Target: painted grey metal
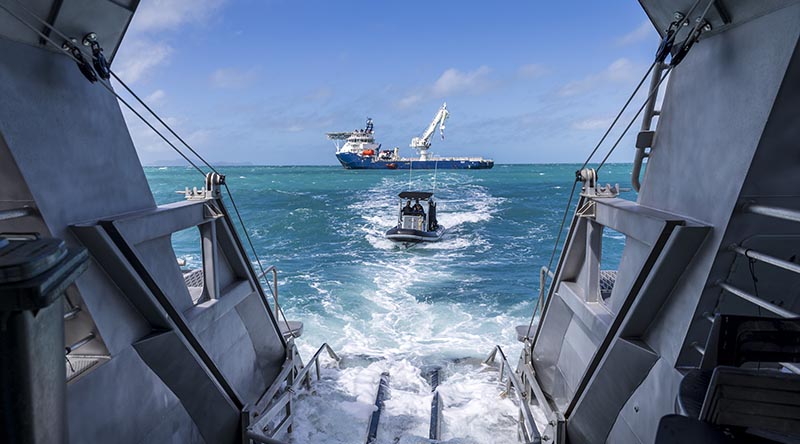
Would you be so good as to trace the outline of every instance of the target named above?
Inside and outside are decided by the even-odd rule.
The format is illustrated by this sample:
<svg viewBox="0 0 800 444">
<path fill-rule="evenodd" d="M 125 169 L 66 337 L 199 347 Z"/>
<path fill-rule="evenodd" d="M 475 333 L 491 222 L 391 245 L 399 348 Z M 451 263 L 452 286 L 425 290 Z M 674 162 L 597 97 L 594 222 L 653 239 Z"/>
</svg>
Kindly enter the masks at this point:
<svg viewBox="0 0 800 444">
<path fill-rule="evenodd" d="M 6 210 L 0 210 L 0 221 L 7 220 L 29 216 L 33 215 L 34 211 L 28 207 L 24 207 L 20 208 L 14 208 Z"/>
<path fill-rule="evenodd" d="M 381 414 L 384 408 L 384 403 L 389 394 L 389 382 L 390 374 L 387 372 L 383 372 L 380 376 L 375 402 L 375 409 L 371 415 L 367 428 L 367 433 L 366 444 L 375 444 L 377 441 L 378 428 Z"/>
<path fill-rule="evenodd" d="M 762 253 L 752 249 L 745 248 L 735 245 L 730 248 L 735 252 L 749 258 L 755 259 L 775 266 L 791 272 L 800 274 L 800 264 L 775 257 L 768 254 Z"/>
<path fill-rule="evenodd" d="M 56 0 L 3 0 L 3 4 L 40 29 L 47 29 L 28 14 L 29 11 L 57 28 L 67 35 L 76 38 L 79 43 L 88 32 L 95 32 L 108 59 L 112 61 L 140 0 L 86 0 L 78 1 Z M 3 11 L 0 11 L 0 37 L 32 45 L 41 45 L 40 37 Z M 46 31 L 51 37 L 59 41 L 64 39 Z M 59 52 L 56 48 L 42 46 L 48 51 Z"/>
<path fill-rule="evenodd" d="M 712 28 L 670 74 L 656 130 L 637 143 L 649 159 L 636 202 L 600 198 L 586 188 L 574 216 L 541 313 L 532 345 L 527 344 L 515 373 L 503 356 L 500 373 L 517 392 L 524 440 L 538 437 L 526 399 L 532 392 L 548 415 L 547 438 L 560 442 L 654 442 L 659 419 L 672 411 L 683 368 L 699 366 L 710 348 L 715 313 L 758 314 L 761 309 L 800 313 L 799 276 L 791 272 L 794 254 L 800 249 L 800 205 L 791 185 L 796 179 L 797 104 L 800 99 L 800 1 L 743 2 L 680 0 L 639 0 L 658 31 L 663 33 L 675 13 L 699 4 L 689 23 L 705 8 Z M 311 368 L 318 369 L 318 352 L 305 368 L 281 328 L 221 199 L 214 193 L 175 204 L 156 207 L 115 98 L 85 80 L 71 60 L 51 48 L 42 48 L 36 35 L 0 11 L 0 213 L 0 231 L 63 238 L 70 247 L 84 246 L 92 253 L 88 269 L 69 290 L 54 316 L 65 325 L 59 347 L 83 343 L 66 356 L 80 366 L 67 381 L 67 431 L 70 442 L 236 442 L 249 439 L 266 443 L 291 430 L 292 393 L 280 390 L 310 381 Z M 36 1 L 25 4 L 72 36 L 95 30 L 108 54 L 112 56 L 138 2 L 94 0 Z M 203 262 L 202 298 L 192 298 L 169 241 L 174 231 L 199 229 Z M 626 235 L 622 258 L 610 293 L 601 287 L 602 233 L 610 228 Z M 752 266 L 728 245 L 758 252 L 771 266 L 758 263 Z M 282 415 L 278 426 L 266 436 L 256 414 Z M 0 0 L 14 8 L 16 0 Z M 677 34 L 681 42 L 689 26 Z M 657 113 L 648 107 L 647 120 Z"/>
<path fill-rule="evenodd" d="M 63 326 L 58 369 L 67 384 L 66 416 L 68 442 L 116 442 L 120 444 L 150 442 L 218 443 L 239 442 L 244 432 L 241 420 L 244 405 L 256 405 L 277 377 L 287 353 L 286 344 L 222 202 L 215 198 L 156 207 L 116 99 L 100 86 L 88 83 L 71 60 L 58 52 L 40 46 L 38 38 L 0 11 L 0 172 L 0 212 L 12 218 L 0 219 L 0 231 L 63 238 L 69 247 L 85 246 L 91 255 L 87 270 L 66 293 L 67 301 L 55 310 Z M 108 57 L 113 54 L 137 3 L 100 0 L 67 0 L 60 2 L 26 2 L 31 9 L 46 16 L 51 5 L 61 3 L 53 22 L 69 35 L 95 30 Z M 203 290 L 208 296 L 197 303 L 191 299 L 171 246 L 171 235 L 180 228 L 200 229 L 204 274 Z M 64 350 L 74 369 L 65 371 Z M 186 186 L 202 185 L 202 176 Z M 16 0 L 2 0 L 13 8 Z M 29 207 L 23 215 L 15 209 Z"/>
<path fill-rule="evenodd" d="M 734 286 L 721 281 L 718 286 L 724 290 L 745 300 L 780 316 L 786 318 L 792 318 L 800 316 L 796 313 L 783 308 Z"/>
<path fill-rule="evenodd" d="M 667 67 L 667 64 L 656 62 L 651 77 L 651 82 L 649 86 L 648 95 L 649 99 L 642 115 L 642 122 L 639 136 L 637 140 L 631 175 L 631 181 L 633 189 L 638 192 L 641 186 L 640 181 L 641 169 L 644 159 L 650 155 L 645 150 L 652 147 L 653 139 L 655 133 L 652 129 L 653 120 L 660 112 L 655 110 L 655 106 L 658 100 L 658 93 L 661 83 L 662 74 Z"/>
<path fill-rule="evenodd" d="M 46 268 L 32 267 L 38 271 L 21 279 L 6 280 L 0 284 L 0 321 L 2 325 L 0 337 L 0 394 L 3 408 L 0 441 L 5 442 L 43 443 L 64 442 L 67 433 L 66 410 L 66 387 L 65 376 L 62 370 L 64 351 L 64 319 L 62 309 L 65 290 L 86 270 L 88 258 L 85 249 L 75 249 L 57 255 L 58 249 L 49 255 L 60 259 Z M 62 241 L 48 239 L 33 239 L 2 247 L 0 251 L 12 250 L 17 252 L 25 251 L 25 246 L 36 248 L 55 245 L 63 247 Z M 28 253 L 5 258 L 18 267 L 25 266 L 24 261 L 42 261 L 39 256 Z M 94 337 L 84 338 L 85 343 Z M 72 347 L 79 347 L 84 344 L 78 343 Z"/>
<path fill-rule="evenodd" d="M 514 369 L 510 365 L 502 349 L 499 345 L 494 347 L 484 363 L 489 365 L 493 364 L 499 355 L 500 359 L 499 374 L 499 380 L 502 384 L 505 375 L 506 379 L 505 385 L 506 387 L 505 393 L 509 393 L 513 387 L 519 405 L 519 432 L 518 436 L 525 444 L 540 444 L 543 439 L 538 430 L 531 411 L 531 407 L 528 402 L 528 398 L 529 388 L 523 385 Z"/>
<path fill-rule="evenodd" d="M 753 213 L 795 222 L 800 222 L 800 211 L 787 208 L 783 208 L 765 205 L 748 204 L 743 208 L 748 212 Z"/>
<path fill-rule="evenodd" d="M 597 199 L 577 205 L 592 210 L 573 217 L 566 244 L 560 258 L 529 358 L 522 357 L 536 384 L 557 411 L 564 413 L 569 442 L 654 442 L 659 418 L 672 412 L 682 369 L 699 365 L 706 348 L 714 313 L 758 314 L 758 310 L 786 315 L 800 312 L 800 299 L 793 290 L 800 282 L 795 270 L 800 243 L 800 226 L 795 223 L 800 207 L 796 195 L 786 189 L 799 168 L 795 157 L 786 157 L 798 135 L 798 126 L 792 123 L 791 103 L 800 99 L 798 49 L 800 2 L 725 2 L 725 13 L 711 4 L 709 18 L 715 30 L 704 35 L 680 65 L 671 72 L 658 122 L 637 202 Z M 598 299 L 595 290 L 596 258 L 603 254 L 593 236 L 598 224 L 625 234 L 625 247 L 610 297 Z M 694 1 L 640 1 L 659 29 L 666 29 L 675 11 L 685 11 Z M 752 274 L 741 250 L 748 250 L 761 257 Z M 687 31 L 681 31 L 676 41 L 682 41 Z M 709 3 L 700 1 L 700 11 Z"/>
<path fill-rule="evenodd" d="M 258 275 L 259 280 L 264 278 L 267 273 L 272 273 L 273 276 L 271 292 L 273 297 L 274 303 L 274 314 L 277 319 L 280 311 L 278 296 L 277 273 L 277 268 L 273 265 L 268 267 Z"/>
<path fill-rule="evenodd" d="M 431 372 L 430 379 L 431 389 L 432 393 L 430 422 L 429 431 L 429 439 L 437 441 L 441 439 L 442 414 L 443 404 L 438 388 L 440 380 L 440 369 L 436 368 Z"/>
<path fill-rule="evenodd" d="M 243 413 L 243 417 L 246 437 L 258 443 L 268 444 L 278 442 L 275 438 L 290 431 L 293 419 L 292 414 L 292 402 L 296 392 L 304 385 L 309 388 L 312 380 L 311 370 L 316 369 L 316 380 L 321 379 L 320 364 L 319 360 L 324 350 L 337 364 L 341 359 L 327 343 L 323 343 L 304 366 L 293 342 L 289 340 L 290 355 L 284 363 L 281 372 L 272 385 L 263 397 L 264 404 L 260 399 L 258 405 L 246 407 Z M 252 418 L 255 422 L 249 423 Z M 273 425 L 277 421 L 279 425 Z"/>
</svg>

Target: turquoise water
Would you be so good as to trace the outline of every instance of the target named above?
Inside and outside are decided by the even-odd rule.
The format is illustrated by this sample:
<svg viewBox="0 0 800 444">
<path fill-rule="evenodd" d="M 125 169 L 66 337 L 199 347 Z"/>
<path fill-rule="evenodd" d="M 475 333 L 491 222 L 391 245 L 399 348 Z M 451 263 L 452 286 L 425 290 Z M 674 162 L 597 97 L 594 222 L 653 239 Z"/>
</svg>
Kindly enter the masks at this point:
<svg viewBox="0 0 800 444">
<path fill-rule="evenodd" d="M 424 172 L 345 170 L 339 167 L 222 167 L 262 262 L 279 269 L 280 300 L 289 319 L 303 320 L 306 330 L 299 343 L 305 356 L 327 341 L 340 353 L 363 360 L 362 365 L 329 373 L 330 383 L 319 388 L 337 412 L 354 417 L 353 431 L 364 428 L 380 371 L 391 370 L 396 394 L 386 408 L 397 413 L 386 427 L 401 427 L 405 434 L 425 436 L 429 403 L 423 377 L 424 369 L 437 364 L 446 368 L 445 399 L 462 400 L 445 415 L 445 438 L 450 432 L 456 442 L 506 442 L 492 435 L 513 433 L 514 406 L 481 405 L 500 391 L 480 366 L 462 364 L 486 357 L 495 343 L 503 346 L 510 360 L 515 360 L 521 347 L 515 342 L 514 325 L 527 324 L 538 294 L 539 267 L 548 263 L 577 165 L 497 165 L 493 170 Z M 397 221 L 397 193 L 407 189 L 432 190 L 435 184 L 439 222 L 448 229 L 441 242 L 404 250 L 384 239 L 382 234 Z M 182 200 L 175 190 L 202 185 L 202 178 L 195 170 L 179 167 L 144 169 L 158 204 Z M 296 426 L 300 441 L 318 439 L 336 420 L 308 407 L 309 421 Z M 195 236 L 180 232 L 172 238 L 176 254 L 194 265 L 200 260 Z M 604 233 L 603 268 L 616 268 L 624 241 L 621 234 Z M 605 165 L 600 176 L 602 182 L 629 184 L 630 165 Z M 326 434 L 322 442 L 353 442 L 346 426 L 339 441 Z M 458 441 L 456 430 L 469 430 L 474 440 Z M 631 191 L 621 197 L 636 198 Z M 499 413 L 487 416 L 486 408 Z"/>
</svg>

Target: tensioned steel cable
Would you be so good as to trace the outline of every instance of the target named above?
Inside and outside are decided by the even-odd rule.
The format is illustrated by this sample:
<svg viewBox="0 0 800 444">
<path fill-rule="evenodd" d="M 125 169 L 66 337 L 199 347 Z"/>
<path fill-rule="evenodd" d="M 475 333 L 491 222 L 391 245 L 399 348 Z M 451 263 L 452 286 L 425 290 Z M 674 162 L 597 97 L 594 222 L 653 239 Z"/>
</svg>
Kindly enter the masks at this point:
<svg viewBox="0 0 800 444">
<path fill-rule="evenodd" d="M 113 70 L 109 70 L 110 73 L 119 84 L 130 94 L 152 115 L 175 137 L 193 154 L 199 159 L 213 172 L 219 174 L 219 172 L 196 151 L 179 135 L 154 111 L 146 104 L 146 102 L 137 95 Z"/>
<path fill-rule="evenodd" d="M 576 186 L 578 182 L 576 179 L 573 184 L 569 194 L 569 198 L 563 215 L 554 246 L 548 265 L 547 270 L 549 271 L 555 256 L 566 219 L 568 215 Z M 537 301 L 533 312 L 524 338 L 527 339 L 530 337 L 530 333 L 541 301 Z M 545 274 L 545 282 L 547 278 Z"/>
<path fill-rule="evenodd" d="M 112 94 L 163 140 L 188 162 L 192 167 L 205 176 L 205 172 L 190 159 L 146 119 L 131 105 L 104 82 L 98 81 L 102 86 Z M 0 3 L 0 7 L 25 26 L 38 35 L 47 42 L 57 48 L 62 48 L 48 36 L 32 25 L 23 19 L 4 4 Z M 68 51 L 63 51 L 67 56 L 77 63 L 81 63 L 81 61 Z M 42 22 L 56 33 L 63 36 L 59 31 L 45 22 Z"/>
<path fill-rule="evenodd" d="M 615 142 L 614 144 L 602 160 L 596 169 L 596 172 L 600 170 L 613 152 L 618 146 L 633 124 L 650 101 L 658 91 L 660 86 L 674 67 L 671 66 L 666 69 L 656 85 L 623 131 Z"/>
<path fill-rule="evenodd" d="M 98 79 L 99 83 L 122 103 L 176 152 L 182 157 L 196 170 L 205 177 L 205 172 L 157 129 L 131 105 L 107 84 Z M 110 74 L 149 112 L 194 155 L 205 165 L 215 173 L 219 174 L 217 170 L 208 162 L 182 138 L 129 87 L 113 71 L 109 70 Z M 264 275 L 264 269 L 242 217 L 236 205 L 232 193 L 227 185 L 223 183 L 236 215 L 255 258 L 259 269 Z M 26 21 L 0 2 L 0 7 L 25 26 L 55 47 L 61 49 L 61 47 L 48 36 Z M 73 41 L 52 25 L 42 19 L 28 9 L 17 0 L 14 0 L 26 13 L 67 41 Z M 288 332 L 292 337 L 296 337 L 292 331 L 282 308 L 278 306 L 280 313 L 283 317 Z M 82 62 L 68 51 L 64 53 L 77 63 Z M 86 54 L 84 50 L 77 45 L 74 46 L 83 54 L 93 58 L 93 54 Z M 274 298 L 275 296 L 274 289 L 267 285 Z"/>
<path fill-rule="evenodd" d="M 642 86 L 657 63 L 655 60 L 650 66 L 632 93 L 628 98 L 608 128 L 588 156 L 579 169 L 580 170 L 584 169 L 610 133 L 620 118 Z"/>
<path fill-rule="evenodd" d="M 599 171 L 619 144 L 640 114 L 658 91 L 660 86 L 672 70 L 676 65 L 670 64 L 661 77 L 656 85 L 650 93 L 647 98 L 616 141 L 595 170 Z M 683 44 L 684 46 L 689 39 L 693 38 L 696 31 L 705 25 L 705 18 L 709 11 L 715 0 L 709 0 L 709 1 L 702 13 L 697 19 L 693 28 L 689 31 L 687 39 Z M 688 13 L 680 22 L 678 28 L 688 21 L 690 15 L 699 4 L 701 0 L 697 0 Z"/>
<path fill-rule="evenodd" d="M 580 171 L 586 167 L 619 120 L 646 80 L 658 62 L 656 59 L 649 67 L 610 125 L 581 166 Z M 645 100 L 640 108 L 609 151 L 600 163 L 596 170 L 600 170 L 611 154 L 616 148 L 649 101 L 653 98 L 658 89 L 673 67 L 671 65 L 661 78 L 658 83 Z M 571 206 L 571 202 L 574 196 L 574 191 L 577 185 L 578 179 L 576 178 L 571 189 L 567 204 L 564 211 L 552 253 L 548 262 L 547 270 L 549 271 L 556 254 L 565 222 Z M 701 0 L 696 0 L 686 15 L 678 21 L 677 29 L 679 29 L 688 21 L 691 14 L 699 4 Z M 530 334 L 540 303 L 537 301 L 529 323 L 525 338 L 529 338 Z M 704 17 L 713 0 L 711 0 L 703 14 Z"/>
<path fill-rule="evenodd" d="M 582 170 L 586 167 L 619 120 L 638 92 L 658 62 L 654 61 L 649 67 L 614 119 L 583 163 L 578 171 Z M 571 207 L 571 204 L 578 181 L 577 176 L 569 194 L 568 201 L 563 213 L 561 222 L 547 267 L 549 272 L 556 254 L 565 223 Z M 538 301 L 533 311 L 525 337 L 529 339 L 530 333 L 540 304 Z M 651 94 L 642 106 L 637 116 L 653 95 Z M 623 134 L 631 127 L 630 123 Z M 619 142 L 618 140 L 615 147 Z M 608 158 L 606 157 L 603 162 Z"/>
</svg>

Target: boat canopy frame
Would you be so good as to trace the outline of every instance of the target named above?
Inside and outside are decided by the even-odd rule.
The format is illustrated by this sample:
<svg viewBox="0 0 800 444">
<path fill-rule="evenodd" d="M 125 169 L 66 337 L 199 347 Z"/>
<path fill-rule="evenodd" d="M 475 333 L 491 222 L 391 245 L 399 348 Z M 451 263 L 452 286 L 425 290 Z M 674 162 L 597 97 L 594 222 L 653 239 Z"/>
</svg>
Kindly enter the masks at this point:
<svg viewBox="0 0 800 444">
<path fill-rule="evenodd" d="M 429 200 L 433 196 L 432 192 L 405 191 L 404 191 L 399 194 L 399 198 L 404 199 L 412 199 Z"/>
</svg>

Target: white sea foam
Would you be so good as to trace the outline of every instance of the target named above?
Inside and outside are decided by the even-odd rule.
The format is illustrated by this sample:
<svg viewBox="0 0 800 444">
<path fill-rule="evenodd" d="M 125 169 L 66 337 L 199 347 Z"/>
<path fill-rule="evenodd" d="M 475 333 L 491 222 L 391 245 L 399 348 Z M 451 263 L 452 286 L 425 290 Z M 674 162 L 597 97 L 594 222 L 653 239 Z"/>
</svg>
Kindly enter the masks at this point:
<svg viewBox="0 0 800 444">
<path fill-rule="evenodd" d="M 494 218 L 503 199 L 492 196 L 467 176 L 441 177 L 438 185 L 439 221 L 449 229 L 441 242 L 421 245 L 411 250 L 401 250 L 384 238 L 384 232 L 396 223 L 397 197 L 385 190 L 406 189 L 406 178 L 385 177 L 364 195 L 365 199 L 348 207 L 356 216 L 353 223 L 340 225 L 335 229 L 351 243 L 367 241 L 377 254 L 359 260 L 360 268 L 343 283 L 328 276 L 311 273 L 304 275 L 325 313 L 288 313 L 290 318 L 296 314 L 306 320 L 306 333 L 297 341 L 303 356 L 310 356 L 322 342 L 328 342 L 344 359 L 339 368 L 326 360 L 322 381 L 314 384 L 312 390 L 301 392 L 295 407 L 293 442 L 352 443 L 364 440 L 381 372 L 390 372 L 391 397 L 386 401 L 378 435 L 378 443 L 428 443 L 431 392 L 425 374 L 433 366 L 442 367 L 443 381 L 440 388 L 444 403 L 442 443 L 506 443 L 516 441 L 516 407 L 509 398 L 501 398 L 497 372 L 479 362 L 499 343 L 513 361 L 521 349 L 515 341 L 514 325 L 525 321 L 506 315 L 487 315 L 486 304 L 459 304 L 450 299 L 428 301 L 417 297 L 431 281 L 444 285 L 457 295 L 462 285 L 481 282 L 481 276 L 456 276 L 449 264 L 459 260 L 464 252 L 492 248 L 481 234 L 482 224 Z"/>
</svg>

